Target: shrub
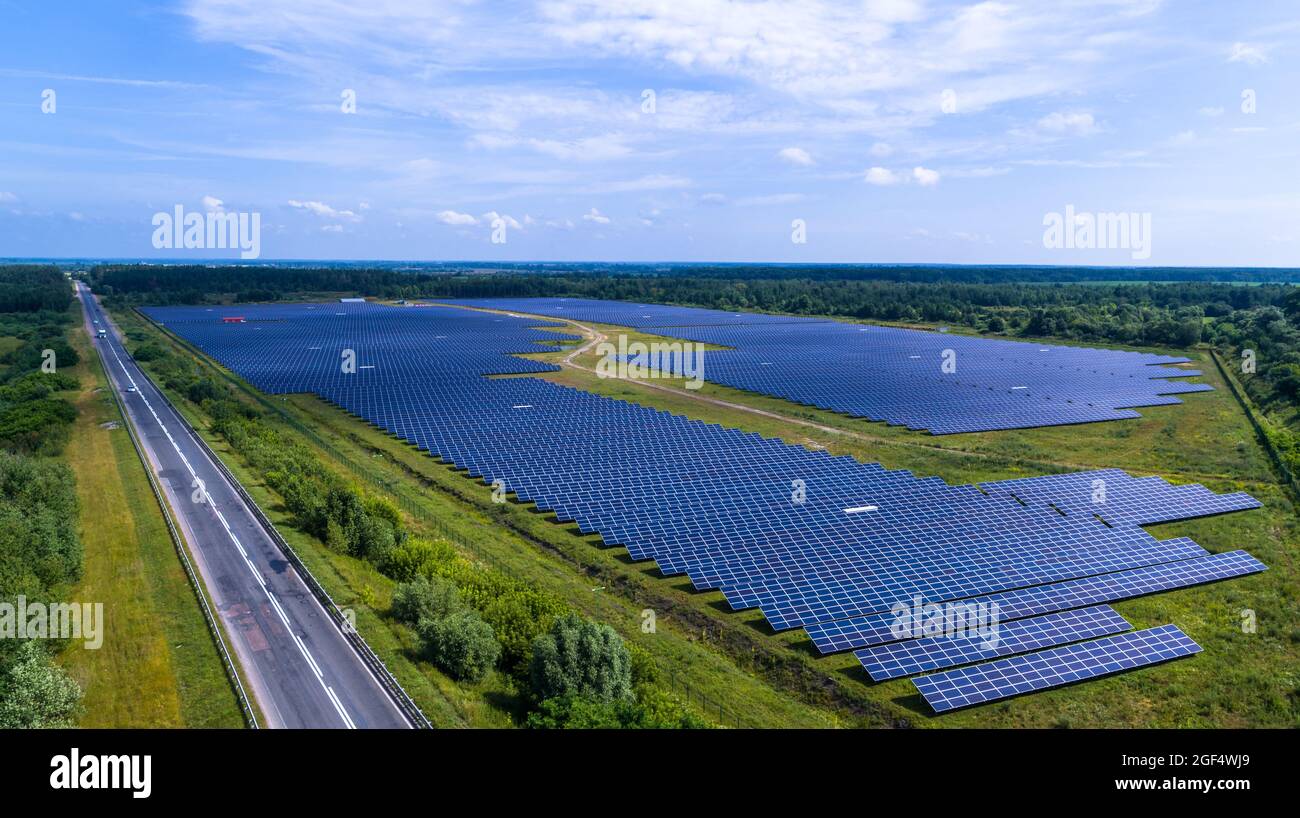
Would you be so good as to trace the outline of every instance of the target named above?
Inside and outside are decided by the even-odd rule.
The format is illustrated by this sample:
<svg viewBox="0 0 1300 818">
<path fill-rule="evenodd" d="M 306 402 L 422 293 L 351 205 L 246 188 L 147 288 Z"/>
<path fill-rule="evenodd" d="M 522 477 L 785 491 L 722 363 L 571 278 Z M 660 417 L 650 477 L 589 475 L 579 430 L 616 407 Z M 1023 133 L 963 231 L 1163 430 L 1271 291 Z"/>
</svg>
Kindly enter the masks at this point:
<svg viewBox="0 0 1300 818">
<path fill-rule="evenodd" d="M 543 700 L 536 711 L 529 714 L 526 725 L 534 729 L 698 729 L 710 727 L 708 723 L 686 710 L 672 696 L 657 690 L 647 690 L 642 701 L 597 701 L 580 697 L 561 697 Z"/>
<path fill-rule="evenodd" d="M 461 608 L 460 601 L 456 587 L 451 583 L 437 577 L 430 579 L 424 576 L 417 576 L 414 580 L 400 584 L 394 592 L 390 610 L 393 616 L 400 621 L 414 625 L 423 620 L 441 619 Z"/>
<path fill-rule="evenodd" d="M 587 621 L 573 613 L 555 621 L 550 632 L 534 640 L 530 674 L 533 693 L 540 700 L 564 697 L 580 697 L 603 701 L 631 700 L 632 696 L 631 656 L 621 637 L 610 626 Z"/>
<path fill-rule="evenodd" d="M 0 683 L 0 729 L 57 728 L 72 727 L 80 705 L 82 691 L 75 681 L 50 660 L 43 647 L 36 642 L 26 641 L 18 648 L 16 660 Z"/>
<path fill-rule="evenodd" d="M 417 626 L 426 655 L 437 665 L 455 679 L 476 682 L 485 677 L 495 664 L 500 654 L 500 647 L 490 626 L 472 610 L 461 610 L 439 619 L 423 620 Z"/>
</svg>

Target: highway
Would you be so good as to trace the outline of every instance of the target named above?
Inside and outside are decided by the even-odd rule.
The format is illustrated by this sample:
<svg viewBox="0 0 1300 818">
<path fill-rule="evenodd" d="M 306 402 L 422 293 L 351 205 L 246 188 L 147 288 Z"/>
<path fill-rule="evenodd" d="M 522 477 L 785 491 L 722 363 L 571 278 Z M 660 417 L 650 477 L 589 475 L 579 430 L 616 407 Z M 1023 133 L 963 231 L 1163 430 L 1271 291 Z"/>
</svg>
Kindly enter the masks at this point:
<svg viewBox="0 0 1300 818">
<path fill-rule="evenodd" d="M 278 728 L 407 728 L 412 726 L 229 481 L 196 440 L 194 434 L 128 354 L 115 327 L 87 287 L 77 282 L 85 323 L 111 382 L 154 470 L 223 627 L 230 649 L 243 673 L 245 685 L 260 710 L 263 726 Z"/>
</svg>

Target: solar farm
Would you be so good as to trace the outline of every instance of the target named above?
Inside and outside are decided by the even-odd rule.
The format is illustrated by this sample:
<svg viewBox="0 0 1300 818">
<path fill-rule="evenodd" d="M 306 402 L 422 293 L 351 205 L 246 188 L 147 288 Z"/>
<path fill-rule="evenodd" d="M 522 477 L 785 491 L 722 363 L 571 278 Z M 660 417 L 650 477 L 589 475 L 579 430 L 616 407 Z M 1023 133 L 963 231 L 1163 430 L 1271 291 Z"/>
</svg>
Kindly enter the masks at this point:
<svg viewBox="0 0 1300 818">
<path fill-rule="evenodd" d="M 855 417 L 944 434 L 1075 424 L 1140 417 L 1134 408 L 1180 403 L 1176 395 L 1209 390 L 1208 385 L 1168 379 L 1199 375 L 1198 371 L 1173 368 L 1189 359 L 1130 352 L 1032 344 L 786 316 L 729 313 L 692 308 L 558 298 L 461 300 L 446 303 L 636 328 L 730 349 L 709 354 L 703 376 L 709 381 Z M 951 361 L 951 373 L 942 370 L 944 360 Z"/>
<path fill-rule="evenodd" d="M 1015 342 L 808 319 L 572 299 L 495 299 L 406 308 L 366 303 L 241 305 L 242 323 L 223 322 L 220 309 L 202 307 L 147 308 L 147 315 L 268 394 L 310 393 L 517 497 L 673 576 L 686 576 L 697 590 L 720 590 L 733 610 L 758 609 L 774 631 L 802 630 L 819 654 L 850 652 L 873 682 L 909 677 L 936 714 L 1189 656 L 1201 649 L 1174 624 L 1136 630 L 1106 603 L 1258 573 L 1267 567 L 1243 550 L 1210 553 L 1187 537 L 1157 539 L 1142 527 L 1255 509 L 1261 504 L 1244 492 L 1221 493 L 1109 468 L 960 485 L 696 420 L 532 377 L 558 368 L 520 355 L 550 352 L 561 322 L 508 314 L 527 313 L 573 321 L 627 326 L 729 349 L 710 353 L 703 375 L 708 381 L 858 418 L 944 434 L 1135 419 L 1134 408 L 1179 403 L 1174 395 L 1208 390 L 1206 385 L 1173 380 L 1197 374 L 1175 366 L 1186 358 Z M 956 370 L 944 373 L 937 363 L 952 352 Z M 339 366 L 350 352 L 356 367 Z M 973 627 L 951 628 L 954 617 Z"/>
</svg>

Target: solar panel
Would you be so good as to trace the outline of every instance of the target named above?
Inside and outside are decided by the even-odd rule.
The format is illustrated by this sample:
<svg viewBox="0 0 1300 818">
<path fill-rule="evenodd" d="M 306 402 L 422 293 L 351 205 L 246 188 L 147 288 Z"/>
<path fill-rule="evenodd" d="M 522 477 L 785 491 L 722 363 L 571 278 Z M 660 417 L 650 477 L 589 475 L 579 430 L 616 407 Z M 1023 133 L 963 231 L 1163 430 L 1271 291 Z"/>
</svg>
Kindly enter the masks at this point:
<svg viewBox="0 0 1300 818">
<path fill-rule="evenodd" d="M 1008 622 L 994 622 L 968 628 L 949 636 L 935 636 L 896 642 L 855 652 L 855 656 L 874 681 L 879 682 L 979 661 L 1122 632 L 1129 629 L 1129 623 L 1108 606 L 1104 605 Z"/>
<path fill-rule="evenodd" d="M 998 604 L 1002 622 L 1035 615 L 1140 596 L 1265 571 L 1267 567 L 1244 551 L 1239 550 L 1204 557 L 1091 577 L 1063 583 L 1025 588 L 1000 594 L 964 600 L 971 605 Z M 893 632 L 894 614 L 880 614 L 810 625 L 805 629 L 820 652 L 830 653 L 896 641 Z"/>
<path fill-rule="evenodd" d="M 937 713 L 1068 684 L 1187 656 L 1200 652 L 1201 648 L 1173 624 L 1056 648 L 916 678 L 913 683 L 923 697 Z"/>
<path fill-rule="evenodd" d="M 1211 390 L 1207 384 L 1168 380 L 1200 374 L 1194 370 L 1173 368 L 1187 358 L 944 334 L 891 327 L 860 325 L 806 317 L 758 314 L 571 298 L 457 299 L 447 304 L 521 312 L 579 321 L 661 330 L 663 335 L 729 348 L 708 352 L 701 374 L 707 381 L 852 416 L 940 434 L 1083 423 L 1139 417 L 1132 407 L 1179 404 L 1176 394 Z"/>
<path fill-rule="evenodd" d="M 1207 556 L 1189 539 L 1158 541 L 1139 526 L 1150 520 L 1218 513 L 1254 505 L 1252 498 L 1105 470 L 960 486 L 731 429 L 531 377 L 487 378 L 496 374 L 537 375 L 559 367 L 519 356 L 555 350 L 555 339 L 574 339 L 572 330 L 555 321 L 449 307 L 394 307 L 367 303 L 242 305 L 243 323 L 223 323 L 221 308 L 185 307 L 144 310 L 255 386 L 271 394 L 309 392 L 485 482 L 503 481 L 506 491 L 640 559 L 654 559 L 665 574 L 685 574 L 697 588 L 719 588 L 735 608 L 758 606 L 776 630 L 841 620 L 869 630 L 863 619 L 918 597 L 935 603 L 1023 592 L 1003 599 L 1003 620 L 1094 605 L 1074 580 Z M 670 334 L 735 346 L 708 359 L 725 382 L 770 388 L 746 361 L 807 387 L 806 401 L 836 378 L 800 381 L 793 362 L 830 362 L 838 372 L 868 373 L 828 400 L 881 401 L 870 411 L 919 428 L 949 428 L 974 419 L 993 426 L 1114 414 L 1114 407 L 1091 403 L 1089 389 L 1132 406 L 1150 398 L 1177 359 L 1102 350 L 1049 347 L 779 317 L 555 299 L 555 314 L 674 328 Z M 935 344 L 954 344 L 963 381 L 935 380 L 925 362 L 943 350 Z M 859 632 L 839 631 L 847 646 L 866 647 Z M 1091 489 L 1101 480 L 1104 498 Z"/>
</svg>

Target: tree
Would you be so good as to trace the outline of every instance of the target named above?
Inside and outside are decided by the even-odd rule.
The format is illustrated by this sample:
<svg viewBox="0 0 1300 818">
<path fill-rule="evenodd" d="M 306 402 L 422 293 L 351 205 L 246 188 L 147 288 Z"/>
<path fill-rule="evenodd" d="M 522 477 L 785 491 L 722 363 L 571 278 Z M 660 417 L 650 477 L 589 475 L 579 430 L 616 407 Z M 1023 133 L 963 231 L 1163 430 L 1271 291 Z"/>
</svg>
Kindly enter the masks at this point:
<svg viewBox="0 0 1300 818">
<path fill-rule="evenodd" d="M 481 681 L 494 666 L 502 650 L 491 627 L 472 610 L 460 610 L 442 618 L 421 620 L 417 626 L 426 656 L 455 679 L 474 682 Z"/>
<path fill-rule="evenodd" d="M 540 700 L 561 697 L 582 697 L 602 701 L 628 700 L 632 698 L 631 656 L 621 637 L 610 626 L 585 620 L 573 613 L 554 622 L 550 633 L 537 637 L 533 644 L 533 656 L 530 666 L 530 675 L 533 693 Z"/>
<path fill-rule="evenodd" d="M 421 575 L 411 581 L 400 584 L 394 592 L 390 610 L 393 616 L 400 621 L 414 625 L 423 620 L 435 620 L 444 618 L 460 608 L 460 598 L 456 587 L 451 583 L 439 577 L 431 579 Z"/>
</svg>

